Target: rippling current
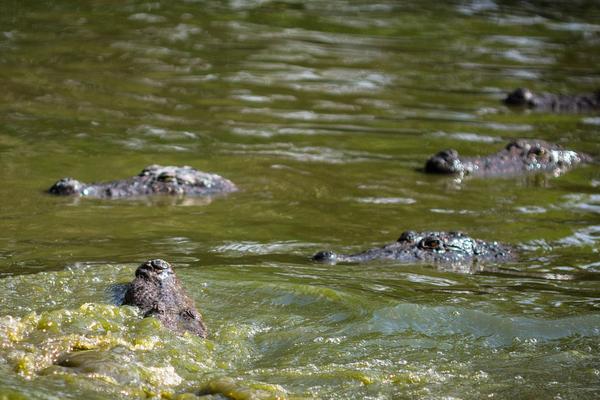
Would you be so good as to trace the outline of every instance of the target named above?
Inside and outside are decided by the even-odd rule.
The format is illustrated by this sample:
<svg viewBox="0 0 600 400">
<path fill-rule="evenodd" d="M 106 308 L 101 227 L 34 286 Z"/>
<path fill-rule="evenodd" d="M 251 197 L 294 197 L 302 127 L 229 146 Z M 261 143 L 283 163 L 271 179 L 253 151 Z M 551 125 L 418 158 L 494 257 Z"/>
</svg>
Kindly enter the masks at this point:
<svg viewBox="0 0 600 400">
<path fill-rule="evenodd" d="M 599 114 L 554 114 L 508 110 L 499 101 L 514 87 L 572 94 L 600 89 L 600 3 L 596 1 L 297 1 L 241 0 L 219 1 L 0 1 L 0 399 L 113 399 L 117 398 L 214 399 L 381 399 L 404 398 L 443 399 L 592 399 L 600 396 L 600 170 L 595 162 L 558 177 L 542 175 L 507 179 L 458 179 L 424 175 L 420 169 L 430 155 L 449 146 L 466 155 L 495 153 L 514 137 L 539 138 L 600 157 Z M 511 244 L 520 253 L 517 262 L 460 268 L 387 262 L 329 265 L 311 263 L 310 256 L 323 248 L 348 253 L 391 242 L 406 230 L 461 230 L 474 237 Z M 71 176 L 89 183 L 133 176 L 149 164 L 186 165 L 225 176 L 239 186 L 240 192 L 218 198 L 158 198 L 115 201 L 51 197 L 44 191 L 60 177 Z M 138 263 L 157 256 L 171 262 L 210 328 L 209 340 L 175 335 L 151 318 L 142 319 L 135 308 L 119 305 L 119 287 L 131 280 Z"/>
</svg>

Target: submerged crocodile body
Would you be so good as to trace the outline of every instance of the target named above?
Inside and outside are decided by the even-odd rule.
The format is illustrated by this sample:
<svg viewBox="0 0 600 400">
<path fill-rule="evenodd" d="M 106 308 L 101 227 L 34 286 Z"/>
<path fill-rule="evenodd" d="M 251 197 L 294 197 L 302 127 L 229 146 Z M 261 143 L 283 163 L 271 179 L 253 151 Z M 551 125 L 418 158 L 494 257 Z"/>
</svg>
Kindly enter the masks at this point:
<svg viewBox="0 0 600 400">
<path fill-rule="evenodd" d="M 329 251 L 320 251 L 311 258 L 315 261 L 330 263 L 344 262 L 355 263 L 365 262 L 373 260 L 393 260 L 405 263 L 412 263 L 423 262 L 437 264 L 470 264 L 482 262 L 503 262 L 512 260 L 516 258 L 512 249 L 508 246 L 494 242 L 486 242 L 482 240 L 472 238 L 460 232 L 426 232 L 404 231 L 396 242 L 377 248 L 370 249 L 360 253 L 347 255 L 339 254 Z"/>
<path fill-rule="evenodd" d="M 193 196 L 205 196 L 232 192 L 237 190 L 236 186 L 230 181 L 218 175 L 202 172 L 188 166 L 184 167 L 152 165 L 143 169 L 139 175 L 126 179 L 102 183 L 86 184 L 71 178 L 63 178 L 58 181 L 49 189 L 49 193 L 57 195 L 65 195 L 102 198 L 120 198 L 142 196 L 157 194 L 184 195 Z"/>
<path fill-rule="evenodd" d="M 152 316 L 160 320 L 163 325 L 169 329 L 179 333 L 189 332 L 203 338 L 207 337 L 207 329 L 200 314 L 196 309 L 193 301 L 187 294 L 179 282 L 171 265 L 162 259 L 148 260 L 139 266 L 135 273 L 135 278 L 128 286 L 123 303 L 125 305 L 139 306 L 144 317 Z"/>
<path fill-rule="evenodd" d="M 530 173 L 543 172 L 559 175 L 579 164 L 591 161 L 591 157 L 585 154 L 563 149 L 557 145 L 540 140 L 519 139 L 511 142 L 501 151 L 491 155 L 480 157 L 461 157 L 457 151 L 453 149 L 444 150 L 431 157 L 425 164 L 425 173 L 454 174 L 487 177 L 516 176 Z"/>
<path fill-rule="evenodd" d="M 503 102 L 506 106 L 528 108 L 548 112 L 564 112 L 568 113 L 600 111 L 600 90 L 593 93 L 587 94 L 570 95 L 543 93 L 534 93 L 528 89 L 524 88 L 518 88 L 507 95 Z"/>
</svg>

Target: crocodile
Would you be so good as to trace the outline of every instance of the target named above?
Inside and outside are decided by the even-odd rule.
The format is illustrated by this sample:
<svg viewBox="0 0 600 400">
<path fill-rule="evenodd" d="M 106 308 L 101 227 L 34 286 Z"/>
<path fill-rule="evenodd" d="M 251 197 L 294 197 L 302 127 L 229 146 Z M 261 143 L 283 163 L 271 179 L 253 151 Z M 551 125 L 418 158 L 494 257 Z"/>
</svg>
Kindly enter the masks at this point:
<svg viewBox="0 0 600 400">
<path fill-rule="evenodd" d="M 461 157 L 457 151 L 453 149 L 442 150 L 427 160 L 424 172 L 442 174 L 453 174 L 486 177 L 514 176 L 541 172 L 550 173 L 557 176 L 578 165 L 592 160 L 589 155 L 571 150 L 566 150 L 558 145 L 539 140 L 527 139 L 519 139 L 510 142 L 504 149 L 492 155 L 472 157 Z"/>
<path fill-rule="evenodd" d="M 233 192 L 238 189 L 234 183 L 218 175 L 199 171 L 189 166 L 178 167 L 172 166 L 150 165 L 142 170 L 138 175 L 130 178 L 101 183 L 86 184 L 69 177 L 60 179 L 47 191 L 51 194 L 73 196 L 100 198 L 121 198 L 143 196 L 159 194 L 198 196 L 206 196 Z"/>
<path fill-rule="evenodd" d="M 339 262 L 348 263 L 360 263 L 375 260 L 392 260 L 404 263 L 415 263 L 422 262 L 436 264 L 459 265 L 489 262 L 493 263 L 510 261 L 516 259 L 516 255 L 513 249 L 509 246 L 495 242 L 486 242 L 482 240 L 472 238 L 462 232 L 412 231 L 404 231 L 396 242 L 354 254 L 340 254 L 330 251 L 320 251 L 313 256 L 311 260 L 334 264 Z"/>
<path fill-rule="evenodd" d="M 506 96 L 503 101 L 504 104 L 511 107 L 518 107 L 532 109 L 547 112 L 558 112 L 571 113 L 600 111 L 600 90 L 593 93 L 572 95 L 555 94 L 547 93 L 535 93 L 525 88 L 517 88 Z"/>
<path fill-rule="evenodd" d="M 130 305 L 139 307 L 144 317 L 155 317 L 167 328 L 181 334 L 187 331 L 203 338 L 207 338 L 207 329 L 200 314 L 196 309 L 193 301 L 184 290 L 171 265 L 162 259 L 155 259 L 144 262 L 135 270 L 135 279 L 129 284 L 123 301 L 123 305 Z"/>
</svg>

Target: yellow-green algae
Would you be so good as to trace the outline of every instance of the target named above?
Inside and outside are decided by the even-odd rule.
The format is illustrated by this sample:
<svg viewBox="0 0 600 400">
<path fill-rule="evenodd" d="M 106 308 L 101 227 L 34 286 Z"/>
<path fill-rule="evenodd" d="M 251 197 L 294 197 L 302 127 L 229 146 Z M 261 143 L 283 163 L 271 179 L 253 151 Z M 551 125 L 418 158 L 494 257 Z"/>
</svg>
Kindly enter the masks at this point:
<svg viewBox="0 0 600 400">
<path fill-rule="evenodd" d="M 355 393 L 400 393 L 420 397 L 458 382 L 477 382 L 493 391 L 497 388 L 485 360 L 492 355 L 498 360 L 514 360 L 513 353 L 534 354 L 542 347 L 563 362 L 593 364 L 595 357 L 582 351 L 573 351 L 538 338 L 557 336 L 560 341 L 574 334 L 582 335 L 587 347 L 597 346 L 584 337 L 594 334 L 596 317 L 567 317 L 554 321 L 516 316 L 506 319 L 473 309 L 423 304 L 409 304 L 387 296 L 370 297 L 362 290 L 337 287 L 332 277 L 331 288 L 297 282 L 275 269 L 256 276 L 253 281 L 232 280 L 221 268 L 178 269 L 178 274 L 201 310 L 211 332 L 207 341 L 189 334 L 177 335 L 164 328 L 155 318 L 142 318 L 136 308 L 116 305 L 124 283 L 132 277 L 136 264 L 71 266 L 67 270 L 3 278 L 0 282 L 0 294 L 8 295 L 0 322 L 0 368 L 4 371 L 5 385 L 55 388 L 65 386 L 71 391 L 93 398 L 167 398 L 188 397 L 256 399 L 314 397 L 340 398 Z M 37 297 L 27 301 L 26 288 L 31 283 L 41 288 Z M 595 367 L 579 370 L 585 379 L 595 379 Z M 21 305 L 17 313 L 11 314 L 8 309 L 15 304 Z M 52 282 L 58 282 L 67 290 L 59 292 Z M 545 363 L 548 369 L 557 362 L 550 357 Z M 77 304 L 79 297 L 96 300 Z M 447 341 L 449 337 L 458 342 L 455 348 Z M 315 264 L 313 273 L 323 268 Z M 514 338 L 516 333 L 530 337 Z M 358 267 L 351 273 L 362 274 Z M 397 271 L 390 267 L 390 276 Z"/>
<path fill-rule="evenodd" d="M 4 305 L 5 310 L 19 299 L 20 293 L 26 298 L 24 288 L 33 283 L 37 293 L 23 310 L 35 307 L 36 300 L 44 311 L 25 312 L 18 316 L 6 315 L 0 317 L 0 357 L 14 374 L 24 380 L 33 382 L 45 379 L 61 379 L 70 386 L 117 396 L 151 398 L 174 398 L 187 391 L 190 396 L 205 390 L 215 394 L 227 392 L 231 399 L 277 399 L 285 397 L 285 390 L 281 387 L 252 380 L 227 379 L 226 374 L 237 356 L 227 357 L 227 352 L 239 355 L 250 350 L 239 340 L 246 337 L 252 329 L 247 326 L 233 324 L 229 329 L 222 329 L 220 336 L 228 349 L 224 352 L 220 345 L 211 340 L 204 340 L 189 334 L 179 336 L 166 329 L 155 318 L 141 318 L 137 308 L 106 303 L 83 303 L 77 307 L 49 309 L 51 304 L 69 303 L 71 292 L 85 290 L 106 301 L 116 301 L 113 287 L 128 276 L 132 276 L 135 266 L 120 266 L 95 267 L 93 275 L 90 268 L 44 273 L 6 278 L 0 288 L 0 292 L 9 288 L 13 295 Z M 64 290 L 57 291 L 55 285 L 60 285 Z M 102 275 L 102 281 L 95 278 Z"/>
<path fill-rule="evenodd" d="M 74 385 L 87 385 L 90 379 L 103 390 L 133 397 L 156 397 L 177 398 L 177 387 L 181 385 L 184 379 L 177 371 L 183 371 L 186 377 L 197 375 L 195 391 L 216 394 L 222 393 L 232 399 L 247 400 L 281 399 L 285 397 L 285 392 L 281 387 L 258 382 L 254 383 L 225 378 L 214 379 L 209 377 L 219 368 L 214 359 L 214 342 L 186 334 L 180 338 L 164 328 L 155 318 L 141 318 L 134 307 L 87 303 L 74 310 L 64 309 L 27 314 L 22 317 L 5 316 L 0 318 L 0 355 L 11 367 L 15 373 L 28 380 L 35 380 L 42 376 L 58 376 Z M 200 378 L 203 372 L 210 378 L 204 381 Z"/>
</svg>

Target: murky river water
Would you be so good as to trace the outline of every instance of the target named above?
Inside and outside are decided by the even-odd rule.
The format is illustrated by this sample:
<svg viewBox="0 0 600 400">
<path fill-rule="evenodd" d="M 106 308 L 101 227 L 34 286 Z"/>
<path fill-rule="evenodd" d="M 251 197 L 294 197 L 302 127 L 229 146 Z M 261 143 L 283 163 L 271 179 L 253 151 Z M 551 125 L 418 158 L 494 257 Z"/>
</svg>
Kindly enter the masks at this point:
<svg viewBox="0 0 600 400">
<path fill-rule="evenodd" d="M 585 92 L 600 88 L 600 4 L 596 1 L 553 2 L 481 1 L 194 1 L 0 1 L 0 399 L 192 398 L 194 393 L 220 393 L 236 399 L 288 398 L 363 399 L 414 398 L 441 399 L 520 398 L 591 399 L 600 396 L 600 168 L 591 164 L 559 177 L 455 181 L 419 172 L 427 156 L 449 146 L 467 155 L 497 152 L 512 137 L 539 137 L 600 156 L 600 115 L 556 115 L 508 110 L 499 103 L 505 92 L 520 85 L 543 91 Z M 390 242 L 404 230 L 462 230 L 477 238 L 512 243 L 521 253 L 519 262 L 457 271 L 420 264 L 315 265 L 309 255 L 322 249 L 351 252 Z M 109 201 L 52 197 L 43 192 L 62 175 L 90 182 L 129 177 L 152 163 L 191 166 L 225 176 L 241 187 L 239 192 L 210 201 L 186 198 Z M 210 338 L 176 337 L 152 319 L 141 319 L 134 308 L 115 306 L 113 285 L 129 282 L 138 263 L 158 256 L 171 262 L 209 325 Z M 59 361 L 73 351 L 69 366 Z"/>
</svg>

